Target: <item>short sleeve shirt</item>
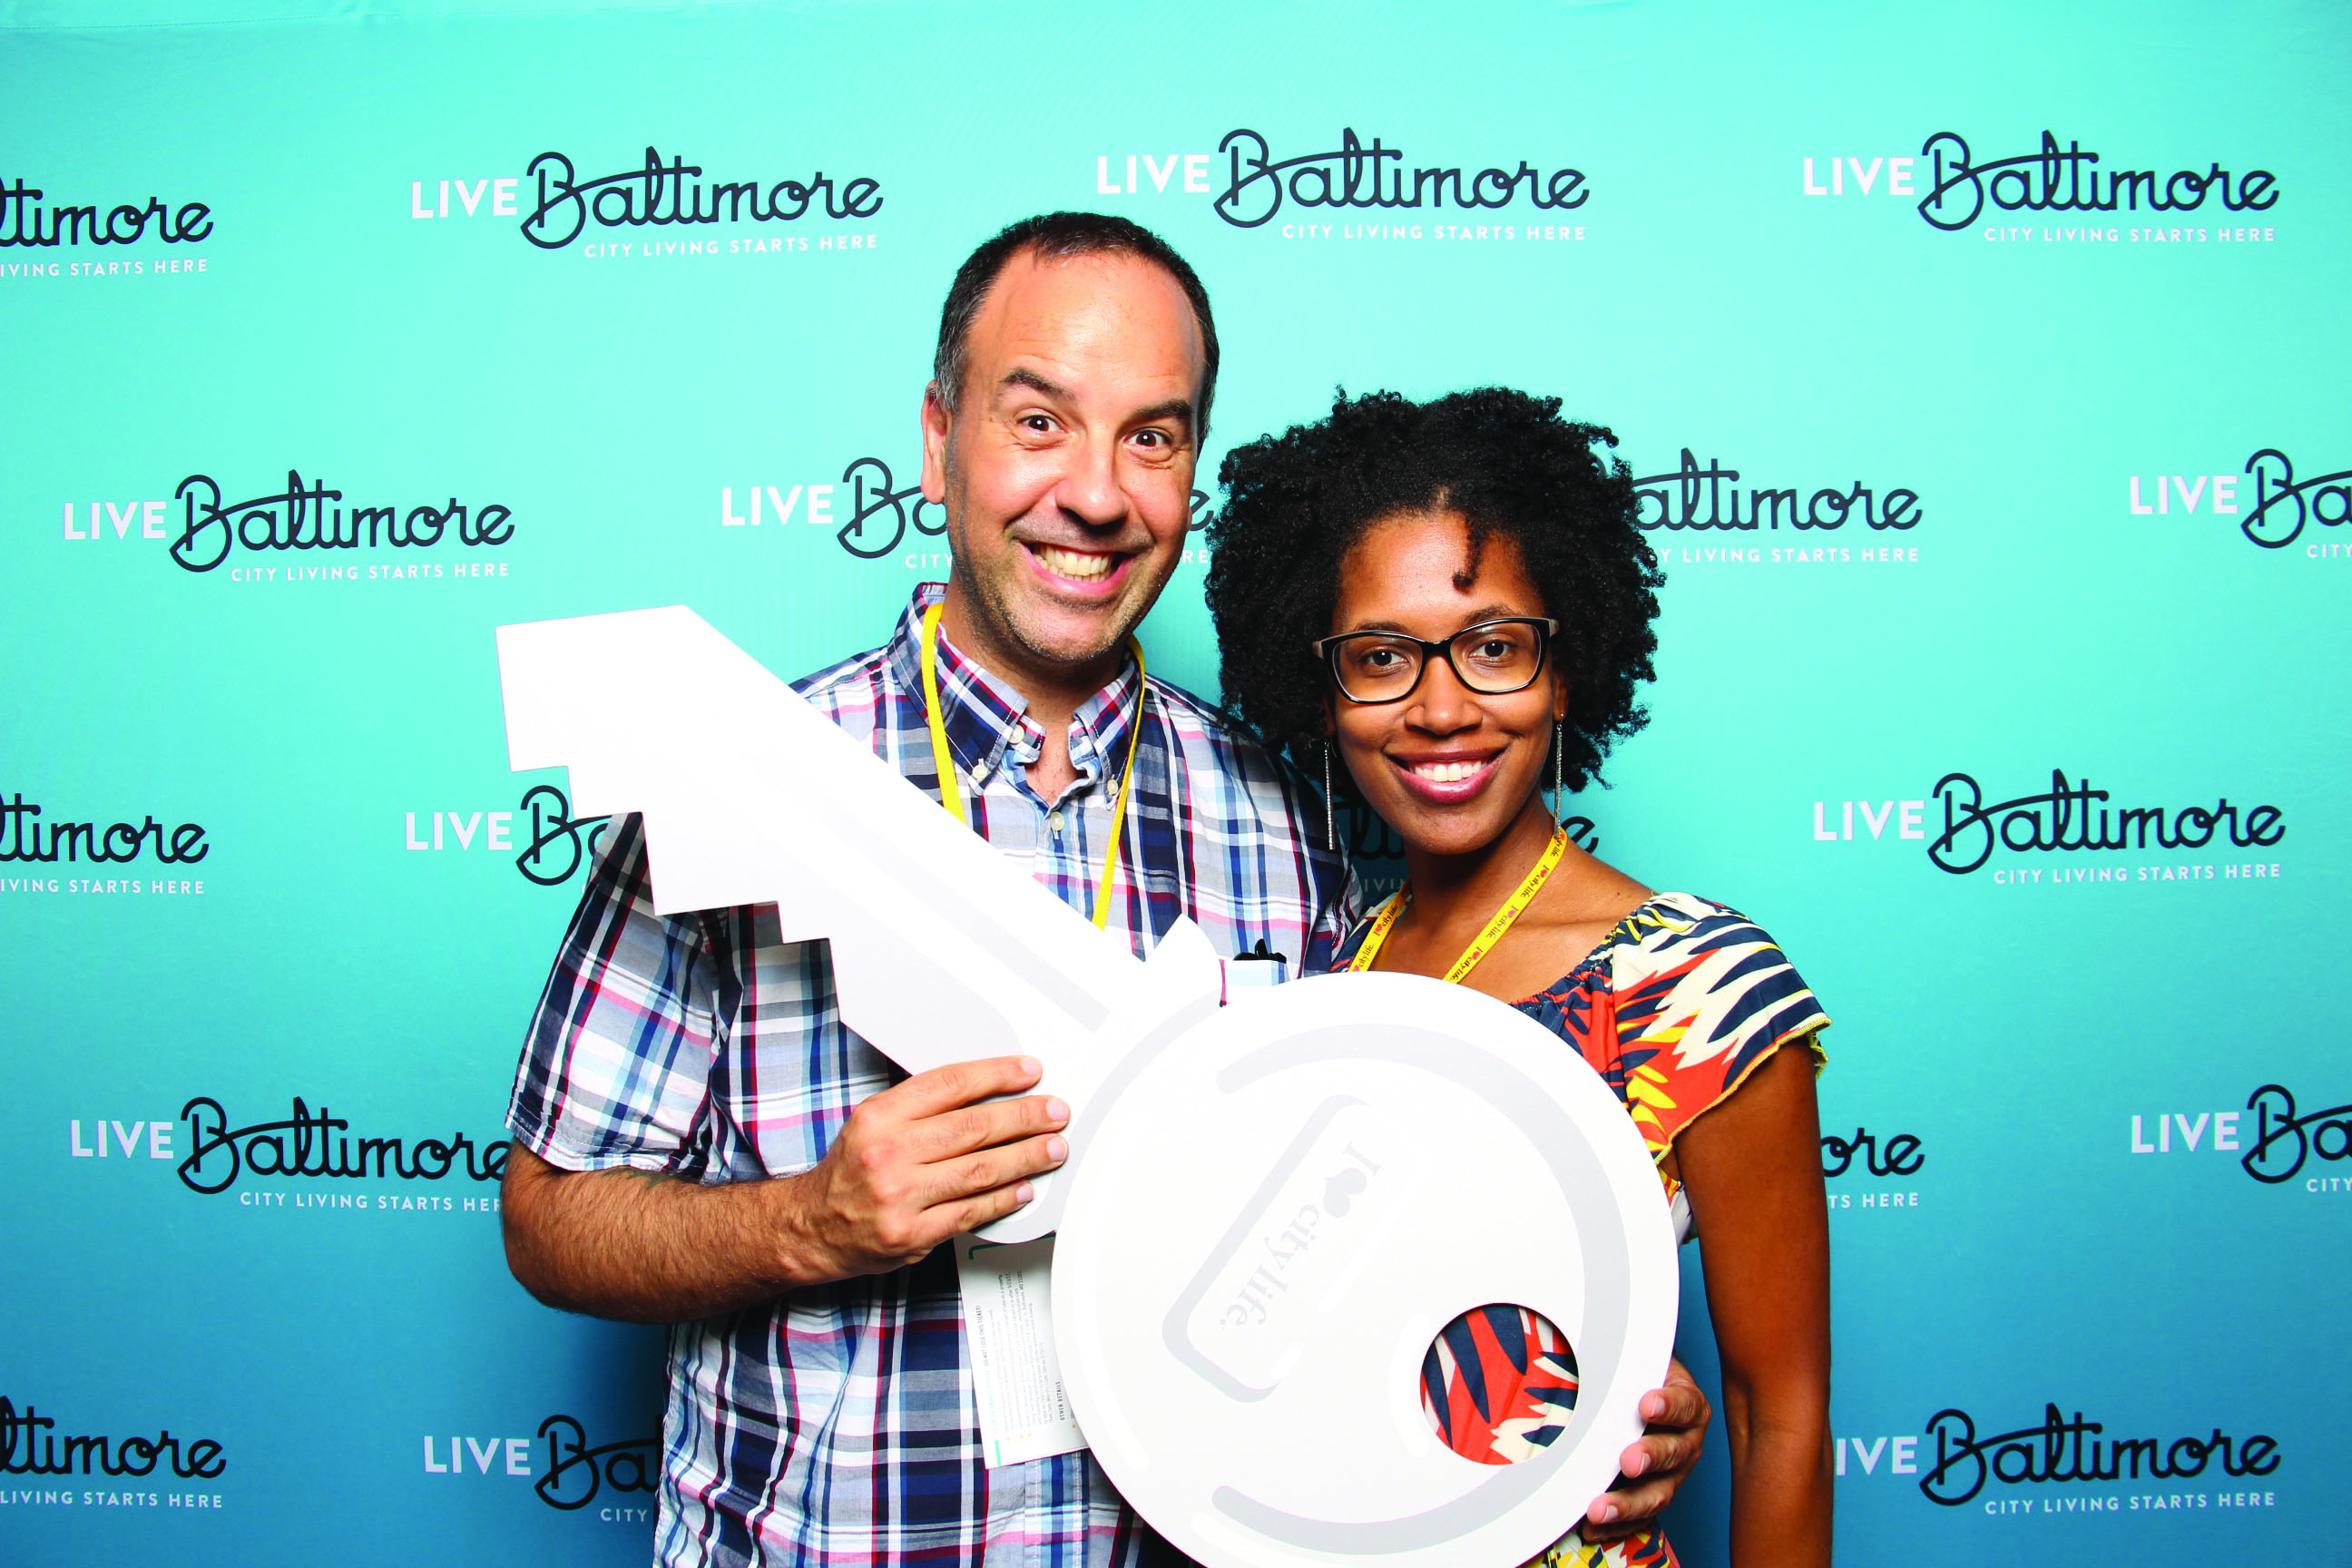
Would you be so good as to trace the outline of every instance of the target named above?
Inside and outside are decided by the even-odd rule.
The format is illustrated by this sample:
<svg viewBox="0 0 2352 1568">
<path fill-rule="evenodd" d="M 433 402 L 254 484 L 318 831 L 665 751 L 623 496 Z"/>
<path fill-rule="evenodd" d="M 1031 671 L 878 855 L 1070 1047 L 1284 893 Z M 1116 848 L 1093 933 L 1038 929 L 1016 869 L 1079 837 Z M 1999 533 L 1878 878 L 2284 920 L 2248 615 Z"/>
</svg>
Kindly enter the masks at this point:
<svg viewBox="0 0 2352 1568">
<path fill-rule="evenodd" d="M 793 1291 L 779 1302 L 671 1329 L 656 1548 L 661 1563 L 992 1562 L 1063 1565 L 1133 1563 L 1144 1534 L 1087 1453 L 991 1468 L 982 1466 L 953 1264 L 945 1247 L 909 1269 Z M 655 916 L 639 822 L 625 817 L 610 827 L 531 1025 L 508 1114 L 517 1141 L 566 1171 L 635 1167 L 718 1184 L 796 1174 L 819 1162 L 857 1102 L 904 1076 L 837 1017 L 826 943 L 781 941 L 772 905 Z M 1057 801 L 1040 799 L 1025 777 L 1045 740 L 1021 696 L 940 637 L 938 671 L 944 730 L 974 829 L 1073 907 L 1090 915 L 1132 727 L 1135 773 L 1108 925 L 1143 956 L 1182 914 L 1228 957 L 1264 944 L 1300 968 L 1324 965 L 1355 910 L 1345 861 L 1322 843 L 1319 803 L 1302 780 L 1188 694 L 1129 667 L 1075 713 L 1067 741 L 1077 779 Z M 936 799 L 940 792 L 921 691 L 919 616 L 942 590 L 919 588 L 887 645 L 800 682 L 801 693 Z"/>
</svg>

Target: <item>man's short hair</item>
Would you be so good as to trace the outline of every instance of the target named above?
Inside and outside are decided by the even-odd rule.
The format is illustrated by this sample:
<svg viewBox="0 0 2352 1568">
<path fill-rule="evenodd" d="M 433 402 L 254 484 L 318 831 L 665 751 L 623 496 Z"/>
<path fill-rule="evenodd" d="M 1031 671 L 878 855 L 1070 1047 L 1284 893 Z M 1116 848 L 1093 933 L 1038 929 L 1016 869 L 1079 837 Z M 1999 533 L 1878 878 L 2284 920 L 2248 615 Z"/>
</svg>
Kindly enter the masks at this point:
<svg viewBox="0 0 2352 1568">
<path fill-rule="evenodd" d="M 1087 255 L 1120 254 L 1133 256 L 1158 266 L 1175 279 L 1191 303 L 1203 343 L 1204 367 L 1194 418 L 1195 437 L 1205 437 L 1219 362 L 1218 341 L 1208 296 L 1193 270 L 1171 247 L 1145 227 L 1123 217 L 1092 213 L 1057 212 L 1018 220 L 979 247 L 959 268 L 943 307 L 933 372 L 941 405 L 952 415 L 962 394 L 970 328 L 995 281 L 1014 256 L 1030 250 L 1045 260 L 1062 260 Z"/>
</svg>

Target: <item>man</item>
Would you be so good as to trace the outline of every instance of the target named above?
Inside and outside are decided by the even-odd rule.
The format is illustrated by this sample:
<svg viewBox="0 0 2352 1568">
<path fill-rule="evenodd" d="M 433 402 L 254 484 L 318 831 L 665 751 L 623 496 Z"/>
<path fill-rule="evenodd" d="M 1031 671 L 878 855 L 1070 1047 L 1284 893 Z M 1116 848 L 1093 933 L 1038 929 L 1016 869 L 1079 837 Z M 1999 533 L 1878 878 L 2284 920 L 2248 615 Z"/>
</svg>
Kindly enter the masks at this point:
<svg viewBox="0 0 2352 1568">
<path fill-rule="evenodd" d="M 1030 1094 L 1038 1068 L 1020 1057 L 972 1062 L 906 1079 L 837 1020 L 826 944 L 780 942 L 772 906 L 654 916 L 638 822 L 611 829 L 537 1014 L 514 1091 L 503 1213 L 509 1265 L 550 1305 L 672 1327 L 657 1553 L 666 1564 L 975 1559 L 992 1551 L 1069 1564 L 1130 1563 L 1160 1551 L 1085 1452 L 991 1469 L 982 1464 L 949 1238 L 1027 1202 L 1030 1180 L 1064 1159 L 1065 1104 Z M 1207 297 L 1187 264 L 1150 233 L 1118 218 L 1063 214 L 1017 223 L 973 254 L 950 288 L 923 411 L 925 496 L 945 507 L 951 581 L 919 589 L 887 645 L 802 682 L 802 693 L 934 795 L 945 797 L 934 747 L 945 748 L 966 819 L 1066 900 L 1147 952 L 1181 913 L 1229 955 L 1265 945 L 1308 966 L 1326 956 L 1355 910 L 1345 865 L 1322 841 L 1312 794 L 1187 693 L 1139 675 L 1129 639 L 1180 561 L 1219 353 Z M 1603 1500 L 1646 1514 L 1680 1481 L 1696 1436 L 1644 1438 L 1648 1489 Z M 1684 1381 L 1653 1401 L 1681 1426 L 1705 1424 L 1705 1401 Z"/>
</svg>

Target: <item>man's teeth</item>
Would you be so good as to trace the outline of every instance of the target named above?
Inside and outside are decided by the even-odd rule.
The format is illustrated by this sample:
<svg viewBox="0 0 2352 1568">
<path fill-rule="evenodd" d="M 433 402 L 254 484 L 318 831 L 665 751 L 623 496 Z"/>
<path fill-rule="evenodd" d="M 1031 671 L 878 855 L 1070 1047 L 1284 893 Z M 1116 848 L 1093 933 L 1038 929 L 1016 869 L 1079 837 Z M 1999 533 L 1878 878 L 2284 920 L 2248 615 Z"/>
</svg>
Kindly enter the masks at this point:
<svg viewBox="0 0 2352 1568">
<path fill-rule="evenodd" d="M 1435 762 L 1414 764 L 1412 769 L 1416 775 L 1430 782 L 1444 784 L 1464 782 L 1476 775 L 1486 764 L 1483 762 Z"/>
<path fill-rule="evenodd" d="M 1115 567 L 1118 558 L 1112 555 L 1076 552 L 1050 546 L 1038 546 L 1038 553 L 1043 563 L 1056 575 L 1077 580 L 1096 580 L 1108 575 Z"/>
</svg>

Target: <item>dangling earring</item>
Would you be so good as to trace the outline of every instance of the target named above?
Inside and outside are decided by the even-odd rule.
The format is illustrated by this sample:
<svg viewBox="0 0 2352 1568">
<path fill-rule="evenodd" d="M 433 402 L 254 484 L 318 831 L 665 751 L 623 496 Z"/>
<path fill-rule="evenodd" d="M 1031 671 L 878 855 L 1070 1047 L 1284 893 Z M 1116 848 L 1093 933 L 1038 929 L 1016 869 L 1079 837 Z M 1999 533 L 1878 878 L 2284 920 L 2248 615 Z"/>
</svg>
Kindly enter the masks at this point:
<svg viewBox="0 0 2352 1568">
<path fill-rule="evenodd" d="M 1562 808 L 1564 769 L 1564 721 L 1556 720 L 1555 731 L 1555 782 L 1552 805 L 1555 820 L 1559 818 Z"/>
<path fill-rule="evenodd" d="M 1326 803 L 1327 830 L 1327 848 L 1336 854 L 1336 831 L 1332 788 L 1331 763 L 1332 744 L 1328 739 L 1322 742 L 1323 786 Z"/>
</svg>

